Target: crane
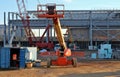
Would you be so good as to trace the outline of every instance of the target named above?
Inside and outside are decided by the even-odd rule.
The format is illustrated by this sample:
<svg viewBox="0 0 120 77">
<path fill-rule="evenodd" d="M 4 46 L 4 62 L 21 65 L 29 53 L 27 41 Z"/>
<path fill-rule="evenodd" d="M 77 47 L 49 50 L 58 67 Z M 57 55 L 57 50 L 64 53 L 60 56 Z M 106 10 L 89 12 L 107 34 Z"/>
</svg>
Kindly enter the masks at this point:
<svg viewBox="0 0 120 77">
<path fill-rule="evenodd" d="M 38 5 L 37 9 L 38 15 L 37 14 L 38 18 L 48 18 L 52 19 L 54 26 L 55 31 L 57 36 L 58 41 L 61 47 L 61 50 L 57 50 L 56 53 L 56 55 L 59 57 L 55 60 L 51 60 L 50 57 L 47 61 L 47 65 L 48 69 L 51 65 L 55 65 L 62 66 L 71 65 L 72 64 L 75 68 L 77 65 L 77 59 L 75 58 L 71 59 L 73 60 L 68 60 L 67 57 L 71 56 L 71 50 L 68 48 L 67 48 L 63 35 L 61 30 L 61 26 L 59 18 L 63 18 L 64 16 L 64 5 L 61 4 L 60 6 L 60 4 L 58 5 L 50 3 L 51 4 L 41 5 L 42 4 Z M 59 8 L 62 7 L 62 10 L 56 10 L 56 8 Z"/>
<path fill-rule="evenodd" d="M 16 0 L 19 12 L 19 15 L 22 21 L 23 26 L 27 37 L 30 45 L 32 45 L 37 46 L 40 50 L 42 48 L 46 48 L 53 49 L 53 45 L 54 47 L 53 43 L 47 42 L 49 43 L 41 43 L 44 36 L 47 31 L 48 31 L 50 27 L 49 23 L 48 25 L 45 30 L 45 31 L 42 36 L 38 41 L 37 40 L 37 39 L 32 31 L 31 27 L 30 26 L 30 22 L 29 18 L 30 18 L 26 9 L 25 3 L 24 0 Z M 33 41 L 37 41 L 35 44 Z M 48 41 L 50 41 L 49 39 Z"/>
<path fill-rule="evenodd" d="M 32 43 L 34 37 L 35 40 L 37 40 L 35 37 L 35 36 L 30 27 L 30 25 L 29 18 L 30 18 L 26 9 L 24 0 L 16 0 L 19 12 L 20 17 L 22 21 L 23 26 L 27 37 L 28 37 L 29 42 L 32 46 L 33 42 Z M 33 38 L 32 39 L 32 37 L 33 37 Z"/>
</svg>

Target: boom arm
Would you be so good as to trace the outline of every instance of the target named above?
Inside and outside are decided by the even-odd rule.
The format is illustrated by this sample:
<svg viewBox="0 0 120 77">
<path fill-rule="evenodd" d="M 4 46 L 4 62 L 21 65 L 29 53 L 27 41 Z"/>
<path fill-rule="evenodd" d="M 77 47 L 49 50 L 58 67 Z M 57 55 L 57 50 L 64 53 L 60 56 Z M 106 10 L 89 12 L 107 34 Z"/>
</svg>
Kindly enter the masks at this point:
<svg viewBox="0 0 120 77">
<path fill-rule="evenodd" d="M 57 38 L 60 44 L 60 47 L 61 45 L 64 49 L 68 49 L 67 48 L 63 35 L 62 36 L 61 25 L 59 19 L 60 18 L 53 18 L 54 28 L 57 35 Z"/>
</svg>

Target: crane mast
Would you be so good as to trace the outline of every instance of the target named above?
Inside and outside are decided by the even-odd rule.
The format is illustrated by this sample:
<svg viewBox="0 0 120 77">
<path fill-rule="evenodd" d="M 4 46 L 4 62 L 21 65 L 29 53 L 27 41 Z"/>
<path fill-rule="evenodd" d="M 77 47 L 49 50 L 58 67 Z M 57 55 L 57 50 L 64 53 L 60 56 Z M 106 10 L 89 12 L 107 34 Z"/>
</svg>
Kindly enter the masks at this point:
<svg viewBox="0 0 120 77">
<path fill-rule="evenodd" d="M 20 17 L 22 21 L 23 26 L 27 37 L 28 37 L 29 42 L 32 46 L 33 42 L 33 37 L 36 41 L 37 39 L 35 37 L 35 36 L 30 27 L 30 23 L 29 18 L 30 18 L 26 9 L 25 5 L 24 0 L 16 0 L 19 12 Z"/>
<path fill-rule="evenodd" d="M 41 43 L 43 40 L 43 38 L 46 32 L 50 33 L 49 32 L 50 25 L 48 23 L 48 25 L 45 30 L 41 38 L 40 36 L 40 39 L 37 39 L 37 37 L 35 37 L 34 32 L 33 34 L 32 30 L 30 26 L 30 22 L 29 18 L 30 18 L 26 9 L 25 5 L 24 0 L 16 0 L 19 12 L 19 15 L 22 21 L 23 26 L 27 37 L 30 45 L 33 45 L 39 48 L 40 49 L 44 48 L 53 49 L 53 45 L 54 46 L 52 42 L 51 43 L 49 39 L 49 35 L 48 35 L 47 39 L 48 37 L 48 42 L 46 43 Z M 36 42 L 37 43 L 34 42 L 35 40 Z"/>
</svg>

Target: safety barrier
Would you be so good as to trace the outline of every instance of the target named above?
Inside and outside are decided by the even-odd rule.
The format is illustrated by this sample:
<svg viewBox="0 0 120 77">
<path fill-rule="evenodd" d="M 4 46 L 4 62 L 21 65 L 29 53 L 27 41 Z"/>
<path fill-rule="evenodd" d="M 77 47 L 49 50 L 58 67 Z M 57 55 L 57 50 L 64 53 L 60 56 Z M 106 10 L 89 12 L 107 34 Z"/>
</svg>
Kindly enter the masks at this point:
<svg viewBox="0 0 120 77">
<path fill-rule="evenodd" d="M 72 52 L 72 56 L 79 57 L 84 57 L 85 56 L 85 52 L 81 51 L 83 52 L 79 51 L 81 52 Z"/>
<path fill-rule="evenodd" d="M 85 52 L 83 51 L 76 51 L 72 52 L 72 55 L 70 56 L 79 57 L 84 57 L 85 56 Z M 38 55 L 41 56 L 55 56 L 56 54 L 57 53 L 53 51 L 51 52 L 42 52 Z"/>
</svg>

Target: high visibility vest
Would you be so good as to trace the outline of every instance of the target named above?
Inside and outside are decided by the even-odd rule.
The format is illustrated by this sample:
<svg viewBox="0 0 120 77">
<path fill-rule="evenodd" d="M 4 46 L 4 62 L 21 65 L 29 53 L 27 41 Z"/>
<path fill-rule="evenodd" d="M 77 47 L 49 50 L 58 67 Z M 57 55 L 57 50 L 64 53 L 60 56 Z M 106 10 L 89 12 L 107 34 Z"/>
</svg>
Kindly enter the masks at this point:
<svg viewBox="0 0 120 77">
<path fill-rule="evenodd" d="M 13 60 L 17 60 L 17 54 L 13 54 Z"/>
</svg>

